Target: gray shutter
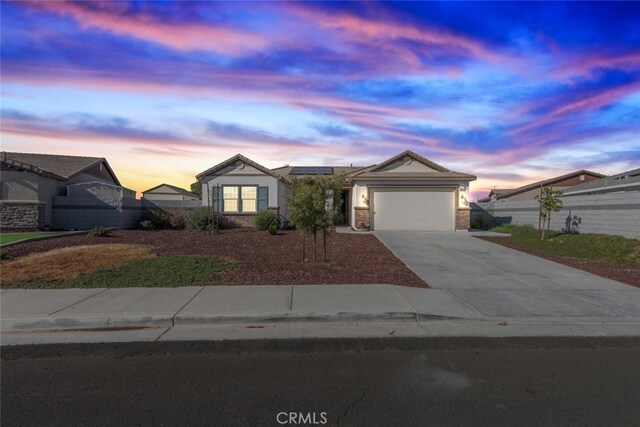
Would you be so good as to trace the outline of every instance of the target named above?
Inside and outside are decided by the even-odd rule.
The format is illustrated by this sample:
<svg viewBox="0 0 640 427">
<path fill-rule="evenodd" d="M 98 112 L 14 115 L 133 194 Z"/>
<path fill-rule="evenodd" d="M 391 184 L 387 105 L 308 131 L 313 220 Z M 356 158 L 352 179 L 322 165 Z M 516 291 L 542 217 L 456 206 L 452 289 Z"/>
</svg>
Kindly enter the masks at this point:
<svg viewBox="0 0 640 427">
<path fill-rule="evenodd" d="M 223 191 L 223 187 L 221 186 L 215 186 L 214 189 L 215 195 L 214 199 L 216 204 L 214 208 L 216 212 L 218 212 L 222 213 L 224 209 Z"/>
<path fill-rule="evenodd" d="M 261 187 L 258 187 L 257 197 L 258 195 L 257 204 L 257 210 L 260 211 L 268 208 L 268 196 L 269 188 L 265 186 L 265 187 L 260 186 Z"/>
</svg>

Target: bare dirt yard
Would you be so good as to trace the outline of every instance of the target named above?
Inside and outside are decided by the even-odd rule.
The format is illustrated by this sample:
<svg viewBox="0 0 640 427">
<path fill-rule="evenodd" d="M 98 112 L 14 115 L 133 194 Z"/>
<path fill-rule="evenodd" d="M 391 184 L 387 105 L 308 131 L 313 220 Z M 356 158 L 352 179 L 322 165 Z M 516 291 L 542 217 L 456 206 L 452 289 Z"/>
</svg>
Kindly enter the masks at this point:
<svg viewBox="0 0 640 427">
<path fill-rule="evenodd" d="M 477 236 L 477 238 L 495 243 L 543 258 L 562 264 L 579 269 L 607 278 L 621 282 L 636 287 L 640 287 L 640 266 L 636 265 L 621 265 L 599 260 L 581 259 L 572 257 L 562 256 L 551 253 L 545 252 L 516 243 L 509 237 L 501 237 Z"/>
<path fill-rule="evenodd" d="M 217 234 L 171 230 L 144 231 L 140 230 L 117 230 L 107 237 L 97 237 L 86 235 L 64 237 L 15 245 L 4 250 L 13 261 L 28 255 L 74 246 L 115 244 L 142 245 L 159 255 L 187 255 L 216 257 L 233 262 L 237 267 L 213 276 L 209 284 L 216 285 L 277 285 L 300 284 L 393 284 L 414 287 L 429 287 L 426 283 L 408 268 L 372 235 L 342 234 L 332 233 L 327 240 L 327 250 L 328 262 L 323 262 L 321 236 L 318 237 L 318 260 L 311 263 L 312 248 L 310 239 L 307 239 L 307 262 L 302 262 L 302 241 L 300 232 L 293 230 L 282 231 L 275 235 L 249 229 L 229 229 Z"/>
</svg>

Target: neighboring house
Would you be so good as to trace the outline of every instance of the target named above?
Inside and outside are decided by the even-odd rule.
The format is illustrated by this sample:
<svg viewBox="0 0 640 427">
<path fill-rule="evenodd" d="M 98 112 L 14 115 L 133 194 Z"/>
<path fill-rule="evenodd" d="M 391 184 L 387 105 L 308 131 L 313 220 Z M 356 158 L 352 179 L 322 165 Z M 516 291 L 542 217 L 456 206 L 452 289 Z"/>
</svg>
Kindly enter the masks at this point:
<svg viewBox="0 0 640 427">
<path fill-rule="evenodd" d="M 505 195 L 515 190 L 513 189 L 492 189 L 487 197 L 480 199 L 476 200 L 479 202 L 485 202 L 494 201 L 499 199 L 503 197 Z"/>
<path fill-rule="evenodd" d="M 185 200 L 190 201 L 199 199 L 195 194 L 179 187 L 164 183 L 142 192 L 143 199 L 150 200 L 174 200 L 183 201 Z"/>
<path fill-rule="evenodd" d="M 451 171 L 411 151 L 406 151 L 380 164 L 367 167 L 340 166 L 304 167 L 288 166 L 272 169 L 266 168 L 239 154 L 197 175 L 203 187 L 202 204 L 222 213 L 230 222 L 243 226 L 251 225 L 255 212 L 264 209 L 273 209 L 287 219 L 287 200 L 290 194 L 290 180 L 306 175 L 344 175 L 350 183 L 343 191 L 344 221 L 355 228 L 369 228 L 377 230 L 417 230 L 450 231 L 469 228 L 469 183 L 477 178 L 472 175 Z"/>
<path fill-rule="evenodd" d="M 121 186 L 119 181 L 105 158 L 24 153 L 0 152 L 0 186 L 1 228 L 6 229 L 32 229 L 57 228 L 54 219 L 56 210 L 77 216 L 82 215 L 75 204 L 65 203 L 71 200 L 80 200 L 120 201 L 124 199 L 135 199 L 135 192 Z"/>
<path fill-rule="evenodd" d="M 580 170 L 574 172 L 544 180 L 513 189 L 505 190 L 501 190 L 495 189 L 490 192 L 488 197 L 478 200 L 478 202 L 486 202 L 500 200 L 520 201 L 533 200 L 540 194 L 540 189 L 544 187 L 551 187 L 555 190 L 563 190 L 581 184 L 590 182 L 605 177 L 605 175 L 585 170 Z"/>
<path fill-rule="evenodd" d="M 640 191 L 640 168 L 614 175 L 606 177 L 569 188 L 563 191 L 563 195 L 568 196 L 589 195 L 624 192 Z"/>
</svg>

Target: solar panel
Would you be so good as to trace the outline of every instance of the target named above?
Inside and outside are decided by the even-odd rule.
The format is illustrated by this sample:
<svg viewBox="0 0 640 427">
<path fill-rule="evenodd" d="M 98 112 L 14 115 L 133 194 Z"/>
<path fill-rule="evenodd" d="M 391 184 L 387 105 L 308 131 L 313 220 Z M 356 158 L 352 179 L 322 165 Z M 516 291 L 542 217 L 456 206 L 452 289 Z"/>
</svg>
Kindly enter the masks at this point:
<svg viewBox="0 0 640 427">
<path fill-rule="evenodd" d="M 293 167 L 289 174 L 292 175 L 333 175 L 333 167 Z"/>
</svg>

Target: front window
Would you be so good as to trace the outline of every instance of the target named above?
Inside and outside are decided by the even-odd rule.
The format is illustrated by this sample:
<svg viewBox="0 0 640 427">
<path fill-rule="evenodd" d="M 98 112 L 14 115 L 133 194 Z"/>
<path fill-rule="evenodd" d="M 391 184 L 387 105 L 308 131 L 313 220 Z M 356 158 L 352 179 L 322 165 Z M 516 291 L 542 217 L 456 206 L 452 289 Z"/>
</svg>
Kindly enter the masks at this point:
<svg viewBox="0 0 640 427">
<path fill-rule="evenodd" d="M 252 213 L 257 212 L 257 186 L 223 186 L 223 200 L 224 212 L 245 212 Z"/>
<path fill-rule="evenodd" d="M 224 210 L 226 212 L 238 212 L 238 187 L 232 186 L 234 187 L 225 186 L 223 188 Z"/>
<path fill-rule="evenodd" d="M 242 209 L 243 212 L 257 212 L 257 187 L 251 187 L 241 187 Z"/>
</svg>

